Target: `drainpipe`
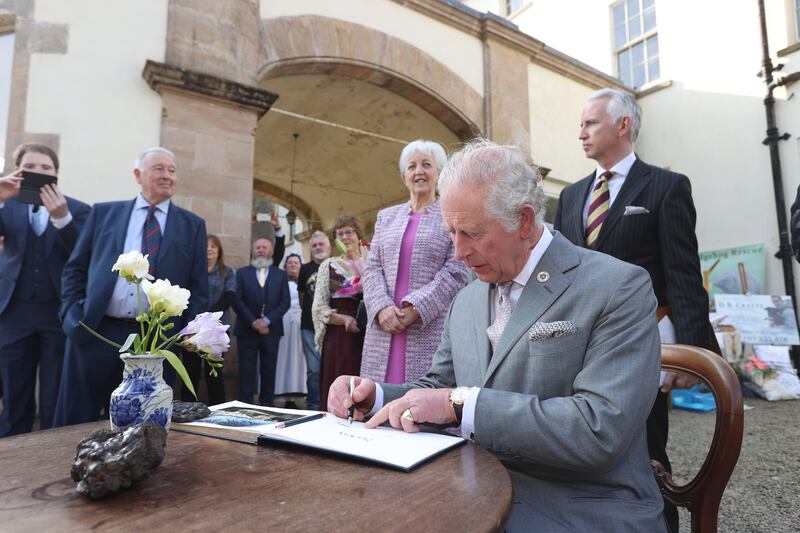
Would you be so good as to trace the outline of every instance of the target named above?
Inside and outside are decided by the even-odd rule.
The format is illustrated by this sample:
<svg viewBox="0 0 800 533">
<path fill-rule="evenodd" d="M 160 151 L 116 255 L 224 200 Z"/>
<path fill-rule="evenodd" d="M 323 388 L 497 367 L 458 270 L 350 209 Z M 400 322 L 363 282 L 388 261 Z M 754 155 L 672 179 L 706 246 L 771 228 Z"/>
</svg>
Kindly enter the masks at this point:
<svg viewBox="0 0 800 533">
<path fill-rule="evenodd" d="M 773 79 L 773 72 L 783 67 L 774 68 L 769 55 L 769 50 L 764 0 L 758 0 L 758 4 L 762 46 L 762 69 L 760 74 L 763 78 L 767 86 L 767 95 L 764 100 L 767 123 L 766 137 L 762 143 L 769 147 L 775 200 L 779 234 L 779 250 L 774 256 L 782 261 L 785 290 L 794 303 L 796 317 L 798 303 L 795 296 L 795 289 L 792 262 L 793 256 L 790 241 L 786 212 L 786 208 L 778 143 L 782 140 L 790 139 L 790 133 L 779 135 L 775 117 L 775 99 L 773 93 L 775 89 L 800 80 L 800 71 L 783 76 L 776 80 Z M 791 349 L 796 368 L 800 362 L 800 349 L 794 345 Z"/>
</svg>

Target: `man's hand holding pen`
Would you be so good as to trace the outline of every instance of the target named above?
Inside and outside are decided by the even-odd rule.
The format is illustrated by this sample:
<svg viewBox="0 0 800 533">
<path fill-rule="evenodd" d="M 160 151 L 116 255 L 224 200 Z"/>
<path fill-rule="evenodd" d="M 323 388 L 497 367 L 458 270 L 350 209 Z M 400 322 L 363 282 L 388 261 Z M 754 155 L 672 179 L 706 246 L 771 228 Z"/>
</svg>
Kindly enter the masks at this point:
<svg viewBox="0 0 800 533">
<path fill-rule="evenodd" d="M 330 387 L 328 399 L 328 410 L 339 418 L 348 419 L 348 411 L 351 406 L 355 406 L 353 414 L 353 420 L 358 421 L 363 421 L 372 408 L 375 402 L 375 383 L 370 379 L 358 377 L 354 377 L 354 386 L 351 397 L 350 386 L 350 380 L 351 376 L 339 376 Z"/>
</svg>

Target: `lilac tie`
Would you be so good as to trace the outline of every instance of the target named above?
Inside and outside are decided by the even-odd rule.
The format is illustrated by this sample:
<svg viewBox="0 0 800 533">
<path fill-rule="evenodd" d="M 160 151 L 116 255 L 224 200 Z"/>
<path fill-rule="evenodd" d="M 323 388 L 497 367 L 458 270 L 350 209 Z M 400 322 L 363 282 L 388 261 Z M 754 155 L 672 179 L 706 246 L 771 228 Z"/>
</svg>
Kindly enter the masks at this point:
<svg viewBox="0 0 800 533">
<path fill-rule="evenodd" d="M 487 328 L 487 334 L 491 343 L 493 354 L 496 349 L 500 338 L 506 326 L 510 319 L 513 310 L 510 295 L 511 290 L 515 282 L 513 280 L 502 283 L 497 286 L 499 293 L 499 300 L 497 304 L 494 322 Z"/>
</svg>

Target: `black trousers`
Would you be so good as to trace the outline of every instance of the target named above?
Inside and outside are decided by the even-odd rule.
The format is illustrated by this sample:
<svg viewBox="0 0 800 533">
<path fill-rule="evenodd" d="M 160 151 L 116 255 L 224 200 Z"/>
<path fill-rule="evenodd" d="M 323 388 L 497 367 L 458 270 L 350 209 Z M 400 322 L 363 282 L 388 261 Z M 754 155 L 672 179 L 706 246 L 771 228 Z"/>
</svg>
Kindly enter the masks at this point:
<svg viewBox="0 0 800 533">
<path fill-rule="evenodd" d="M 196 393 L 199 393 L 199 385 L 201 376 L 205 375 L 205 381 L 208 393 L 208 405 L 216 405 L 226 402 L 225 395 L 224 381 L 221 373 L 221 369 L 218 369 L 217 377 L 213 377 L 210 373 L 210 366 L 200 357 L 193 353 L 184 352 L 182 358 L 184 365 L 191 380 Z M 197 401 L 188 389 L 182 383 L 181 388 L 181 400 L 191 402 Z"/>
<path fill-rule="evenodd" d="M 238 336 L 237 341 L 239 361 L 239 400 L 252 404 L 254 396 L 258 391 L 261 405 L 272 406 L 274 398 L 274 391 L 277 361 L 278 343 L 267 337 L 260 336 Z M 257 390 L 260 378 L 260 391 Z"/>
</svg>

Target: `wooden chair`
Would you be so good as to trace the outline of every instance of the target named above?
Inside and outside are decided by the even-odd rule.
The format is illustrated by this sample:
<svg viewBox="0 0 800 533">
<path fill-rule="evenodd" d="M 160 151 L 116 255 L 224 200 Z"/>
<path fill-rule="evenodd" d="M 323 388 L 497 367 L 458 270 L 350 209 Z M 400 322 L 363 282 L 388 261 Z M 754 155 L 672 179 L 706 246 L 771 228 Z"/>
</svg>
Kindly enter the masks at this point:
<svg viewBox="0 0 800 533">
<path fill-rule="evenodd" d="M 691 531 L 697 533 L 716 533 L 718 512 L 722 495 L 737 462 L 743 437 L 743 403 L 739 381 L 729 364 L 721 357 L 708 350 L 690 346 L 663 344 L 662 349 L 662 370 L 685 373 L 699 378 L 710 388 L 716 402 L 716 418 L 714 434 L 709 451 L 702 466 L 696 476 L 685 485 L 677 485 L 659 462 L 651 461 L 662 494 L 678 506 L 687 508 L 691 514 Z"/>
</svg>

